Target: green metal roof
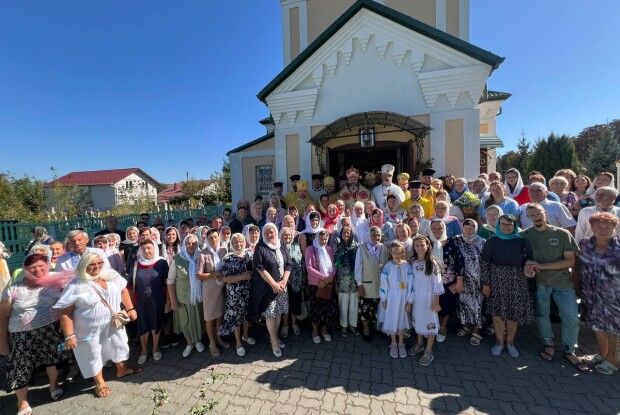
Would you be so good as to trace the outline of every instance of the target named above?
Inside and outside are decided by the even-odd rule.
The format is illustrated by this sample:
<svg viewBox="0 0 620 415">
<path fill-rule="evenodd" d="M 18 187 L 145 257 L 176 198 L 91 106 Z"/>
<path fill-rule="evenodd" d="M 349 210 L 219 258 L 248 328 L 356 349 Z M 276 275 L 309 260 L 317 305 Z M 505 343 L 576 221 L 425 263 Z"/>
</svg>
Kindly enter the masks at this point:
<svg viewBox="0 0 620 415">
<path fill-rule="evenodd" d="M 488 91 L 485 87 L 485 90 L 482 95 L 479 102 L 483 102 L 501 100 L 505 100 L 512 96 L 512 94 L 505 92 L 489 90 Z"/>
<path fill-rule="evenodd" d="M 483 148 L 498 148 L 504 147 L 503 141 L 496 135 L 485 134 L 481 134 L 480 137 L 480 147 Z"/>
<path fill-rule="evenodd" d="M 254 145 L 261 143 L 270 139 L 274 137 L 274 133 L 272 132 L 263 136 L 244 144 L 227 152 L 226 155 L 229 156 L 230 154 L 242 151 Z"/>
<path fill-rule="evenodd" d="M 288 65 L 266 86 L 256 95 L 261 101 L 265 102 L 266 97 L 286 79 L 310 57 L 346 23 L 363 8 L 382 16 L 398 24 L 463 53 L 491 66 L 495 70 L 505 59 L 463 40 L 388 7 L 371 0 L 358 0 Z"/>
</svg>

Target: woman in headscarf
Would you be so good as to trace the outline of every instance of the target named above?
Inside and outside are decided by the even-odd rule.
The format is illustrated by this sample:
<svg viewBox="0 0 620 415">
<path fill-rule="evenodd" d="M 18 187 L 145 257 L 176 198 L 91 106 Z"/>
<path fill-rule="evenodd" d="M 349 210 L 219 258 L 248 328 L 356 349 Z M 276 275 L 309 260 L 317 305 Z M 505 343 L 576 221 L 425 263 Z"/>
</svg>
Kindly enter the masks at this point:
<svg viewBox="0 0 620 415">
<path fill-rule="evenodd" d="M 253 224 L 249 224 L 244 226 L 242 233 L 244 236 L 246 244 L 246 249 L 252 254 L 254 253 L 255 249 L 258 244 L 260 240 L 260 228 Z"/>
<path fill-rule="evenodd" d="M 258 201 L 257 201 L 252 204 L 250 213 L 250 217 L 248 223 L 250 223 L 258 226 L 261 227 L 263 226 L 265 221 L 263 215 L 263 207 L 262 202 Z"/>
<path fill-rule="evenodd" d="M 47 259 L 48 266 L 50 271 L 55 270 L 51 266 L 51 261 L 52 255 L 51 250 L 49 245 L 37 244 L 32 246 L 27 255 L 38 254 L 44 255 Z M 23 267 L 19 267 L 14 270 L 12 275 L 12 279 L 8 281 L 8 285 L 21 281 L 24 276 L 24 271 Z"/>
<path fill-rule="evenodd" d="M 441 309 L 439 312 L 440 325 L 436 340 L 441 343 L 446 340 L 447 330 L 447 325 L 450 315 L 456 311 L 459 293 L 463 292 L 464 259 L 458 247 L 454 242 L 454 238 L 448 238 L 446 231 L 446 226 L 444 222 L 438 219 L 431 220 L 429 239 L 432 243 L 432 253 L 441 266 L 442 272 L 442 282 L 444 289 L 444 293 L 439 297 Z"/>
<path fill-rule="evenodd" d="M 42 226 L 37 226 L 32 230 L 33 238 L 30 242 L 26 252 L 29 252 L 33 246 L 38 244 L 49 245 L 53 240 L 49 234 L 46 228 Z"/>
<path fill-rule="evenodd" d="M 278 225 L 277 220 L 277 209 L 276 209 L 272 207 L 268 207 L 265 213 L 265 218 L 264 223 L 273 223 L 277 225 Z"/>
<path fill-rule="evenodd" d="M 360 232 L 366 236 L 365 242 L 367 240 L 369 235 L 369 231 L 371 227 L 375 226 L 379 227 L 382 231 L 382 238 L 381 242 L 385 243 L 395 239 L 396 237 L 393 225 L 389 222 L 385 222 L 383 212 L 380 208 L 374 208 L 371 213 L 368 222 L 360 226 Z M 358 240 L 359 243 L 359 237 Z"/>
<path fill-rule="evenodd" d="M 461 222 L 465 219 L 463 213 L 459 207 L 454 204 L 458 199 L 452 200 L 449 195 L 445 190 L 439 190 L 435 195 L 435 201 L 444 201 L 449 205 L 448 209 L 449 215 L 453 216 L 458 219 L 459 222 Z"/>
<path fill-rule="evenodd" d="M 157 255 L 161 257 L 163 254 L 163 250 L 162 246 L 161 235 L 159 229 L 156 227 L 151 227 L 151 239 L 155 244 L 155 246 L 157 250 Z"/>
<path fill-rule="evenodd" d="M 445 201 L 438 201 L 435 205 L 435 216 L 431 219 L 431 223 L 437 219 L 442 221 L 445 225 L 448 237 L 452 237 L 461 234 L 462 230 L 458 219 L 448 213 L 450 205 Z"/>
<path fill-rule="evenodd" d="M 360 201 L 354 202 L 351 218 L 351 222 L 354 234 L 358 243 L 363 244 L 369 237 L 369 235 L 364 233 L 364 229 L 367 233 L 367 224 L 368 220 L 364 214 L 364 203 Z"/>
<path fill-rule="evenodd" d="M 139 366 L 147 362 L 149 334 L 152 338 L 152 352 L 153 360 L 157 362 L 163 357 L 159 349 L 160 332 L 164 324 L 164 317 L 166 298 L 166 282 L 169 271 L 168 262 L 160 256 L 155 242 L 147 239 L 141 242 L 134 267 L 131 271 L 130 286 L 132 290 L 138 316 L 137 321 L 137 332 L 140 339 L 141 350 L 138 360 Z"/>
<path fill-rule="evenodd" d="M 136 254 L 139 247 L 138 243 L 139 231 L 136 226 L 129 226 L 125 232 L 126 236 L 125 240 L 120 243 L 119 251 L 123 257 L 125 264 L 128 264 L 128 260 L 135 257 L 135 253 Z"/>
<path fill-rule="evenodd" d="M 231 248 L 231 242 L 232 232 L 230 227 L 226 225 L 222 226 L 219 232 L 220 240 L 220 247 L 225 248 L 228 252 Z"/>
<path fill-rule="evenodd" d="M 51 308 L 61 296 L 63 289 L 73 276 L 73 271 L 49 272 L 48 257 L 42 254 L 35 253 L 26 257 L 23 264 L 25 278 L 3 290 L 0 302 L 0 355 L 6 357 L 8 362 L 6 373 L 8 391 L 15 390 L 18 414 L 31 414 L 32 410 L 28 402 L 28 388 L 35 368 L 44 366 L 48 377 L 50 394 L 53 400 L 59 399 L 63 393 L 57 382 L 58 376 L 56 365 L 71 358 L 70 352 L 58 352 L 57 345 L 63 341 L 58 321 L 60 315 Z"/>
<path fill-rule="evenodd" d="M 323 229 L 321 225 L 321 221 L 319 212 L 313 211 L 308 214 L 305 219 L 306 226 L 299 236 L 299 243 L 301 250 L 304 256 L 308 246 L 311 246 L 318 232 Z"/>
<path fill-rule="evenodd" d="M 303 270 L 304 266 L 301 249 L 295 238 L 296 231 L 292 228 L 288 227 L 283 227 L 279 234 L 283 250 L 285 250 L 290 259 L 291 267 L 291 271 L 288 282 L 287 288 L 289 300 L 289 314 L 283 317 L 281 333 L 283 338 L 288 337 L 289 329 L 289 323 L 288 319 L 290 314 L 292 330 L 295 335 L 299 335 L 301 331 L 297 323 L 297 319 L 302 313 L 303 293 L 306 286 L 305 275 Z"/>
<path fill-rule="evenodd" d="M 126 275 L 125 263 L 116 248 L 110 248 L 108 239 L 107 235 L 100 235 L 94 238 L 93 245 L 94 247 L 103 250 L 110 264 L 110 267 L 121 275 Z"/>
<path fill-rule="evenodd" d="M 462 177 L 456 179 L 454 183 L 454 187 L 452 189 L 449 193 L 450 200 L 453 202 L 457 200 L 458 198 L 462 196 L 463 193 L 469 190 L 467 184 L 467 179 Z"/>
<path fill-rule="evenodd" d="M 105 362 L 111 361 L 116 364 L 117 379 L 142 371 L 138 368 L 129 368 L 124 364 L 129 357 L 128 338 L 124 327 L 117 329 L 111 325 L 111 313 L 120 313 L 122 305 L 132 322 L 138 317 L 131 298 L 126 286 L 128 282 L 115 271 L 104 267 L 104 258 L 93 252 L 87 252 L 82 255 L 75 273 L 76 277 L 64 290 L 61 297 L 53 307 L 62 311 L 60 323 L 65 339 L 64 345 L 66 349 L 72 349 L 83 377 L 95 379 L 95 396 L 101 398 L 109 396 L 111 391 L 104 381 L 102 369 Z"/>
<path fill-rule="evenodd" d="M 282 350 L 285 346 L 279 338 L 278 333 L 282 315 L 288 313 L 288 298 L 287 285 L 291 270 L 291 264 L 287 252 L 281 249 L 281 244 L 275 224 L 266 224 L 262 231 L 262 239 L 255 251 L 253 258 L 253 275 L 251 281 L 251 315 L 265 318 L 273 354 L 277 357 L 282 357 Z"/>
<path fill-rule="evenodd" d="M 276 209 L 276 217 L 275 222 L 277 226 L 280 226 L 283 218 L 287 213 L 286 209 L 282 206 L 282 202 L 280 198 L 276 196 L 272 196 L 269 201 L 270 207 L 272 207 Z"/>
<path fill-rule="evenodd" d="M 395 232 L 397 238 L 395 239 L 403 244 L 405 251 L 405 255 L 406 259 L 409 260 L 413 255 L 413 250 L 412 229 L 408 224 L 404 223 L 399 223 L 401 224 L 396 225 Z M 414 221 L 417 221 L 417 218 L 413 218 Z M 416 230 L 417 233 L 417 227 Z"/>
<path fill-rule="evenodd" d="M 336 278 L 336 290 L 338 295 L 339 313 L 339 317 L 342 337 L 346 337 L 348 328 L 354 336 L 359 334 L 357 330 L 358 316 L 358 295 L 354 272 L 355 266 L 355 259 L 358 245 L 354 238 L 352 226 L 346 225 L 341 230 L 338 244 L 336 246 L 335 256 Z"/>
<path fill-rule="evenodd" d="M 197 226 L 195 233 L 198 238 L 198 247 L 201 251 L 204 250 L 208 243 L 208 236 L 209 227 L 207 226 L 199 226 L 198 228 Z"/>
<path fill-rule="evenodd" d="M 246 352 L 242 342 L 243 340 L 250 344 L 255 344 L 254 340 L 249 338 L 248 332 L 249 328 L 247 320 L 248 308 L 250 293 L 250 281 L 252 273 L 252 256 L 245 248 L 245 239 L 242 234 L 238 233 L 231 236 L 231 249 L 222 260 L 220 271 L 222 279 L 226 285 L 226 296 L 225 309 L 223 321 L 217 333 L 219 337 L 227 336 L 234 332 L 237 355 L 243 357 Z M 243 326 L 243 335 L 240 331 Z"/>
<path fill-rule="evenodd" d="M 512 168 L 506 172 L 505 177 L 504 187 L 505 191 L 505 195 L 510 198 L 515 200 L 519 206 L 529 202 L 530 201 L 528 189 L 528 186 L 525 186 L 522 179 L 521 174 L 518 169 Z"/>
<path fill-rule="evenodd" d="M 484 221 L 487 209 L 491 206 L 497 206 L 502 209 L 503 214 L 510 214 L 516 216 L 519 212 L 519 204 L 513 199 L 507 196 L 506 197 L 505 188 L 500 182 L 494 182 L 490 184 L 490 191 L 488 197 L 482 201 L 479 207 L 478 212 L 480 223 Z"/>
<path fill-rule="evenodd" d="M 480 255 L 484 245 L 485 240 L 476 234 L 478 226 L 476 221 L 472 219 L 466 219 L 463 224 L 463 234 L 452 238 L 461 253 L 464 261 L 463 292 L 459 294 L 457 309 L 457 314 L 462 326 L 457 332 L 457 336 L 464 336 L 471 335 L 470 340 L 470 344 L 477 347 L 482 339 L 480 331 L 484 322 L 482 310 L 482 299 L 480 278 Z"/>
<path fill-rule="evenodd" d="M 308 282 L 310 294 L 310 313 L 313 327 L 312 334 L 313 341 L 316 345 L 321 342 L 321 334 L 326 342 L 331 342 L 331 337 L 328 331 L 332 325 L 337 314 L 337 310 L 333 301 L 334 285 L 334 277 L 336 273 L 336 268 L 334 264 L 334 253 L 331 247 L 327 245 L 329 239 L 329 235 L 327 231 L 321 230 L 314 239 L 312 245 L 307 248 L 305 254 L 305 262 L 308 275 Z"/>
<path fill-rule="evenodd" d="M 328 231 L 331 235 L 336 231 L 337 225 L 340 218 L 336 204 L 329 204 L 327 208 L 326 216 L 324 218 L 324 229 Z"/>
<path fill-rule="evenodd" d="M 386 207 L 384 211 L 384 216 L 386 221 L 391 223 L 394 226 L 399 223 L 401 223 L 406 215 L 405 210 L 401 208 L 395 195 L 389 194 L 386 199 Z"/>
<path fill-rule="evenodd" d="M 424 210 L 422 206 L 417 203 L 413 203 L 409 208 L 408 214 L 408 218 L 417 218 L 419 223 L 418 229 L 418 233 L 421 235 L 428 236 L 430 232 L 430 219 L 424 217 Z"/>
<path fill-rule="evenodd" d="M 173 312 L 173 327 L 177 334 L 184 334 L 187 344 L 183 352 L 183 357 L 189 357 L 194 347 L 199 352 L 203 352 L 205 348 L 201 341 L 203 333 L 202 294 L 202 282 L 197 278 L 198 264 L 201 255 L 198 246 L 198 239 L 196 235 L 190 233 L 184 239 L 179 252 L 174 258 L 169 268 L 167 283 L 168 293 Z"/>
<path fill-rule="evenodd" d="M 226 349 L 229 347 L 229 344 L 219 337 L 217 333 L 221 324 L 224 313 L 224 283 L 221 278 L 220 269 L 223 258 L 228 251 L 224 248 L 220 247 L 219 234 L 218 230 L 214 228 L 208 230 L 206 235 L 207 241 L 202 251 L 198 262 L 197 271 L 197 278 L 202 281 L 202 291 L 203 299 L 204 317 L 209 343 L 210 354 L 214 357 L 220 356 L 218 345 Z"/>
<path fill-rule="evenodd" d="M 534 308 L 528 285 L 528 278 L 533 278 L 534 274 L 525 275 L 525 263 L 533 258 L 532 248 L 528 240 L 520 236 L 516 218 L 511 215 L 502 215 L 499 219 L 495 234 L 487 240 L 482 251 L 480 264 L 481 270 L 482 293 L 488 299 L 487 310 L 492 316 L 496 339 L 496 343 L 491 349 L 491 353 L 495 356 L 499 356 L 505 347 L 511 356 L 517 358 L 519 354 L 514 344 L 518 325 L 525 325 L 531 323 L 534 319 Z"/>
<path fill-rule="evenodd" d="M 481 237 L 486 240 L 495 234 L 498 223 L 499 217 L 503 215 L 503 211 L 498 205 L 492 205 L 487 207 L 485 217 L 482 219 L 485 219 L 485 223 L 480 227 L 477 233 Z"/>
</svg>

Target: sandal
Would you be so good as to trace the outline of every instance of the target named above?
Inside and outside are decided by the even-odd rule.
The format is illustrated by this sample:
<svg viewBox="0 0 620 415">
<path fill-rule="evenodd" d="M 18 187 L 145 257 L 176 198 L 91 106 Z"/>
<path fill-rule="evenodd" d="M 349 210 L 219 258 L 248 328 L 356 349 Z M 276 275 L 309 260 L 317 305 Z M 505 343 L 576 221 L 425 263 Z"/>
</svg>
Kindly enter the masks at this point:
<svg viewBox="0 0 620 415">
<path fill-rule="evenodd" d="M 540 357 L 544 360 L 550 362 L 554 360 L 555 350 L 556 349 L 552 346 L 544 346 L 543 350 L 540 353 Z"/>
<path fill-rule="evenodd" d="M 95 396 L 98 398 L 104 398 L 110 396 L 112 392 L 110 388 L 106 385 L 100 387 L 96 386 L 95 389 Z"/>
<path fill-rule="evenodd" d="M 476 333 L 472 333 L 471 337 L 470 338 L 470 345 L 475 346 L 479 346 L 482 340 L 482 336 L 480 334 Z"/>
<path fill-rule="evenodd" d="M 473 331 L 469 328 L 464 326 L 460 328 L 459 328 L 456 333 L 458 337 L 464 337 L 470 334 Z"/>
<path fill-rule="evenodd" d="M 571 364 L 577 370 L 582 373 L 590 372 L 591 370 L 588 365 L 583 362 L 580 358 L 573 353 L 565 353 L 564 356 L 565 360 Z"/>
<path fill-rule="evenodd" d="M 427 352 L 429 351 L 425 352 L 419 360 L 419 364 L 423 366 L 427 366 L 431 364 L 434 359 L 434 354 L 431 352 Z"/>
<path fill-rule="evenodd" d="M 57 401 L 64 393 L 63 389 L 59 387 L 55 387 L 57 388 L 53 390 L 50 390 L 50 395 L 52 399 L 52 400 Z"/>
<path fill-rule="evenodd" d="M 417 344 L 411 348 L 409 352 L 410 354 L 410 355 L 414 356 L 419 354 L 423 352 L 424 350 L 424 345 L 422 344 Z"/>
<path fill-rule="evenodd" d="M 30 406 L 26 406 L 28 407 L 22 409 L 17 412 L 17 415 L 32 415 L 33 412 L 31 407 Z"/>
<path fill-rule="evenodd" d="M 212 357 L 218 357 L 220 356 L 220 352 L 219 348 L 215 345 L 214 344 L 210 344 L 209 347 L 210 353 Z"/>
<path fill-rule="evenodd" d="M 128 372 L 123 375 L 119 376 L 117 376 L 117 379 L 124 378 L 124 377 L 132 375 L 141 373 L 144 370 L 140 367 L 133 367 L 135 368 L 130 368 Z"/>
<path fill-rule="evenodd" d="M 606 375 L 612 375 L 620 369 L 619 367 L 617 367 L 610 362 L 606 360 L 603 360 L 600 364 L 596 365 L 595 368 L 599 373 Z"/>
</svg>

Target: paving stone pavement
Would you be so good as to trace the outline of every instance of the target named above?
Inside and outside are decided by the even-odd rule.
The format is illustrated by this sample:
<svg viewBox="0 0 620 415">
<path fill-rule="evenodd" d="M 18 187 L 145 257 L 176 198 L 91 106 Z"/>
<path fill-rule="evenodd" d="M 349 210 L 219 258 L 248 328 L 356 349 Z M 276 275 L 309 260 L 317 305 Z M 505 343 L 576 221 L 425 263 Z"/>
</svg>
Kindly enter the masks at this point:
<svg viewBox="0 0 620 415">
<path fill-rule="evenodd" d="M 533 327 L 521 331 L 516 338 L 522 357 L 513 360 L 506 353 L 497 359 L 488 353 L 493 341 L 487 337 L 479 347 L 470 346 L 466 338 L 459 338 L 451 331 L 446 342 L 435 346 L 435 361 L 428 367 L 421 367 L 414 358 L 390 359 L 385 338 L 376 335 L 371 343 L 364 343 L 359 337 L 334 335 L 331 343 L 313 344 L 307 329 L 299 336 L 288 337 L 282 359 L 275 358 L 271 353 L 266 336 L 258 332 L 256 346 L 246 346 L 247 356 L 238 358 L 233 348 L 223 351 L 221 358 L 210 358 L 208 350 L 201 354 L 194 351 L 188 359 L 181 358 L 182 346 L 165 350 L 161 362 L 147 361 L 142 374 L 115 381 L 113 369 L 106 369 L 105 375 L 113 392 L 109 398 L 98 399 L 93 396 L 92 381 L 80 379 L 65 386 L 66 396 L 58 402 L 50 401 L 43 374 L 37 375 L 40 385 L 30 391 L 30 401 L 35 414 L 189 414 L 350 414 L 456 414 L 620 414 L 620 375 L 606 376 L 597 373 L 579 374 L 558 355 L 553 363 L 545 362 L 538 357 L 539 348 Z M 0 396 L 0 414 L 15 414 L 15 397 L 2 392 Z M 580 353 L 595 353 L 593 334 L 584 332 L 581 336 Z M 153 388 L 164 388 L 169 400 L 155 411 Z M 136 353 L 132 353 L 131 363 L 135 365 Z"/>
</svg>

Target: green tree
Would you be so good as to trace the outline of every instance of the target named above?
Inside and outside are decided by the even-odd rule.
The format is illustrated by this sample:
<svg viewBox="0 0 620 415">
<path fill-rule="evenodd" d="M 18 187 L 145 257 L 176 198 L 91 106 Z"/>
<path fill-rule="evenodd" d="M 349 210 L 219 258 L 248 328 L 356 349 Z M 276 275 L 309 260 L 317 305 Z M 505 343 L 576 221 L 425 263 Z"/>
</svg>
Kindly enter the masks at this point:
<svg viewBox="0 0 620 415">
<path fill-rule="evenodd" d="M 0 173 L 0 220 L 15 220 L 25 218 L 28 216 L 28 209 L 25 207 L 15 191 L 12 177 L 7 174 Z"/>
<path fill-rule="evenodd" d="M 46 207 L 46 198 L 43 185 L 43 181 L 38 180 L 33 177 L 26 176 L 22 178 L 13 180 L 13 187 L 17 197 L 19 198 L 22 204 L 32 215 L 36 216 L 44 214 Z"/>
<path fill-rule="evenodd" d="M 566 135 L 558 136 L 552 133 L 545 139 L 540 139 L 535 143 L 533 151 L 528 159 L 527 168 L 522 173 L 527 174 L 528 171 L 535 170 L 542 172 L 545 177 L 549 178 L 553 176 L 558 169 L 569 168 L 575 171 L 579 171 L 581 167 L 580 161 L 577 157 L 574 143 L 572 138 Z"/>
<path fill-rule="evenodd" d="M 523 133 L 517 144 L 517 150 L 512 150 L 503 155 L 498 158 L 498 164 L 497 171 L 505 171 L 511 168 L 516 168 L 523 174 L 527 169 L 528 161 L 532 152 L 529 141 L 525 138 L 525 134 Z"/>
<path fill-rule="evenodd" d="M 601 138 L 603 133 L 608 130 L 611 130 L 612 134 L 616 141 L 620 142 L 620 119 L 616 119 L 606 124 L 599 124 L 587 127 L 580 132 L 575 139 L 575 146 L 579 159 L 584 163 L 589 157 L 591 151 L 594 147 L 597 141 Z"/>
<path fill-rule="evenodd" d="M 620 156 L 620 145 L 613 135 L 611 127 L 601 131 L 600 139 L 596 140 L 589 152 L 588 157 L 585 162 L 588 174 L 592 177 L 596 174 L 602 172 L 607 172 L 616 173 L 616 168 L 615 163 Z"/>
<path fill-rule="evenodd" d="M 75 185 L 64 185 L 57 182 L 49 188 L 47 195 L 48 197 L 48 207 L 53 208 L 56 214 L 63 214 L 70 218 L 84 215 L 93 206 L 86 187 Z"/>
</svg>

